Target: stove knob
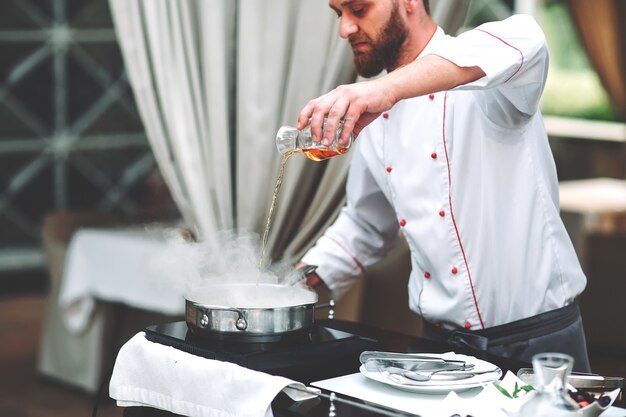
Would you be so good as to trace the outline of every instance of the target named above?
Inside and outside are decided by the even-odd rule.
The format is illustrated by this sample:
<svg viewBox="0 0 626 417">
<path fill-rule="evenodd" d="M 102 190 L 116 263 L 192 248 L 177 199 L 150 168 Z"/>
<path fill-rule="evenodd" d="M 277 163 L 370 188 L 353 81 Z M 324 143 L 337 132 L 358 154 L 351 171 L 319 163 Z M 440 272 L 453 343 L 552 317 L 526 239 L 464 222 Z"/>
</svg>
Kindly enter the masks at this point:
<svg viewBox="0 0 626 417">
<path fill-rule="evenodd" d="M 201 316 L 200 323 L 202 327 L 206 327 L 209 323 L 209 319 L 207 315 L 205 314 L 204 314 Z"/>
</svg>

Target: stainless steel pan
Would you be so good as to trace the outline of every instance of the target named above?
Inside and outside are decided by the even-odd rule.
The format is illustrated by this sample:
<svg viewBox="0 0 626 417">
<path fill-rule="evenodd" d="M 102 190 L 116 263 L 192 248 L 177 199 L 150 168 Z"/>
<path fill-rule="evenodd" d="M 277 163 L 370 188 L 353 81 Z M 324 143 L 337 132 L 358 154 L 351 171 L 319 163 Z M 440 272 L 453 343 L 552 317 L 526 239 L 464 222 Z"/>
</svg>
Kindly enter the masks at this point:
<svg viewBox="0 0 626 417">
<path fill-rule="evenodd" d="M 280 340 L 285 334 L 306 330 L 314 323 L 315 304 L 318 299 L 316 292 L 304 287 L 272 284 L 239 283 L 237 284 L 219 284 L 205 287 L 186 298 L 186 320 L 188 327 L 193 334 L 198 336 L 227 341 L 267 342 Z"/>
</svg>

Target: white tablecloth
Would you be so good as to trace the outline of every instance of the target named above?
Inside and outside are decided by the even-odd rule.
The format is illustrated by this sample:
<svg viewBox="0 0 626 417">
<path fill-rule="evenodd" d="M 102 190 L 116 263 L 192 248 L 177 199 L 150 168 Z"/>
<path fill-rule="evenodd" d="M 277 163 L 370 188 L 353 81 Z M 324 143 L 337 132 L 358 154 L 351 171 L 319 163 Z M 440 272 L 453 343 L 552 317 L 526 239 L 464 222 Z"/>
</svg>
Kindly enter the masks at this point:
<svg viewBox="0 0 626 417">
<path fill-rule="evenodd" d="M 176 277 L 171 277 L 171 271 L 159 269 L 154 261 L 155 257 L 161 256 L 167 248 L 168 240 L 166 229 L 136 227 L 124 229 L 81 229 L 74 234 L 68 248 L 66 264 L 58 301 L 63 313 L 64 322 L 70 331 L 79 332 L 87 327 L 95 305 L 95 299 L 121 303 L 137 308 L 169 315 L 184 315 L 184 297 L 181 288 L 173 287 Z"/>
</svg>

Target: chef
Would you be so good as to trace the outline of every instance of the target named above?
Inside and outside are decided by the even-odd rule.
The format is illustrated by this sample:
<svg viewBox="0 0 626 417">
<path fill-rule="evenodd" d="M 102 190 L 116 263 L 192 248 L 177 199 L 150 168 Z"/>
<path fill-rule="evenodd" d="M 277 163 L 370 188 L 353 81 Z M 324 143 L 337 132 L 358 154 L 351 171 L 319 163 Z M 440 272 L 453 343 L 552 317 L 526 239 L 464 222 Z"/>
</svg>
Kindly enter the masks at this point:
<svg viewBox="0 0 626 417">
<path fill-rule="evenodd" d="M 447 343 L 529 361 L 535 353 L 550 351 L 566 352 L 574 357 L 576 371 L 590 370 L 580 312 L 575 301 L 586 285 L 586 279 L 560 217 L 556 169 L 538 107 L 548 70 L 548 51 L 543 32 L 531 16 L 517 15 L 500 22 L 487 23 L 456 37 L 447 36 L 431 17 L 427 0 L 329 0 L 339 19 L 339 35 L 350 42 L 357 71 L 364 77 L 374 77 L 386 69 L 386 74 L 372 80 L 341 86 L 310 102 L 300 111 L 298 128 L 303 129 L 310 119 L 313 136 L 327 145 L 340 120 L 344 120 L 342 142 L 352 133 L 357 137 L 347 183 L 347 202 L 336 221 L 304 256 L 301 265 L 318 265 L 317 271 L 306 279 L 310 286 L 325 285 L 338 298 L 372 265 L 384 258 L 402 234 L 410 249 L 412 269 L 408 285 L 410 308 L 424 319 L 423 336 Z"/>
</svg>

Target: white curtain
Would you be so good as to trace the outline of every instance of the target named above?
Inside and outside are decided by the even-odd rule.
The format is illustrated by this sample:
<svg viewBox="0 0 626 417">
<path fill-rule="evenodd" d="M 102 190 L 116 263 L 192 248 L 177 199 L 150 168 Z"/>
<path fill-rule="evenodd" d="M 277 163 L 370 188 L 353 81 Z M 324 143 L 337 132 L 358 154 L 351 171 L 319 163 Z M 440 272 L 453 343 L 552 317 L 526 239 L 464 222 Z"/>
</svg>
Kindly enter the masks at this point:
<svg viewBox="0 0 626 417">
<path fill-rule="evenodd" d="M 110 0 L 111 9 L 128 74 L 147 133 L 162 173 L 187 224 L 202 238 L 221 230 L 236 228 L 261 234 L 268 211 L 280 158 L 274 143 L 275 131 L 283 124 L 295 125 L 298 111 L 308 100 L 355 78 L 348 43 L 338 37 L 338 20 L 325 1 L 297 0 Z M 343 201 L 343 187 L 350 158 L 349 154 L 323 163 L 312 163 L 299 154 L 290 159 L 275 215 L 267 252 L 273 258 L 284 255 L 299 256 L 332 220 Z M 440 0 L 431 6 L 436 19 L 449 30 L 455 31 L 461 23 L 469 0 Z"/>
<path fill-rule="evenodd" d="M 279 155 L 274 144 L 275 133 L 281 124 L 295 124 L 298 110 L 310 99 L 337 85 L 354 80 L 348 45 L 337 37 L 337 20 L 325 2 L 282 0 L 110 0 L 111 8 L 124 59 L 142 118 L 159 165 L 186 222 L 202 238 L 219 230 L 237 228 L 262 233 L 279 163 Z M 281 236 L 282 242 L 293 239 L 305 219 L 311 225 L 312 216 L 327 219 L 337 206 L 336 199 L 328 200 L 327 193 L 340 193 L 349 157 L 318 164 L 295 157 L 289 163 L 272 230 L 270 248 L 278 243 L 277 236 Z M 328 181 L 325 194 L 317 195 L 314 189 Z M 287 208 L 295 204 L 302 208 L 297 213 Z M 302 180 L 316 178 L 313 185 Z"/>
<path fill-rule="evenodd" d="M 237 166 L 243 168 L 237 170 L 237 225 L 243 229 L 261 231 L 266 220 L 280 158 L 274 143 L 276 131 L 280 125 L 295 125 L 299 111 L 307 101 L 331 89 L 339 84 L 353 81 L 355 76 L 351 64 L 351 53 L 347 44 L 338 37 L 337 18 L 325 1 L 294 0 L 274 0 L 270 1 L 244 1 L 240 3 L 237 59 L 239 67 L 237 86 L 238 93 L 237 112 Z M 275 257 L 282 255 L 290 242 L 290 254 L 301 250 L 332 217 L 340 202 L 349 160 L 348 156 L 321 163 L 311 162 L 301 155 L 296 155 L 289 160 L 274 219 L 268 244 L 269 253 Z M 328 195 L 340 198 L 328 200 Z"/>
</svg>

